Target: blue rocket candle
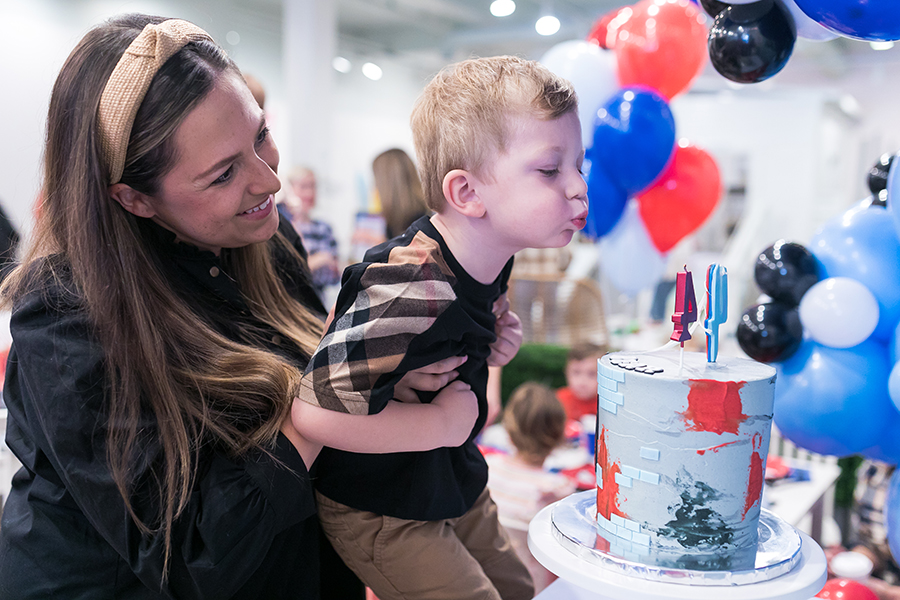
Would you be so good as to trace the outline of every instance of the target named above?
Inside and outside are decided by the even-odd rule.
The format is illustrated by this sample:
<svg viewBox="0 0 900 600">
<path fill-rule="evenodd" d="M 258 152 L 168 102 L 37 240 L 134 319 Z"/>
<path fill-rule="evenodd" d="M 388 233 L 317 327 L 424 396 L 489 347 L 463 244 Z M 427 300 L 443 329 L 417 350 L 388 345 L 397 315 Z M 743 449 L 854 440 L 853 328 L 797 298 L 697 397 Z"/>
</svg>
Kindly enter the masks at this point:
<svg viewBox="0 0 900 600">
<path fill-rule="evenodd" d="M 724 266 L 714 263 L 709 266 L 706 279 L 707 299 L 707 317 L 703 323 L 707 338 L 707 362 L 716 362 L 719 344 L 719 326 L 727 320 L 727 270 Z"/>
</svg>

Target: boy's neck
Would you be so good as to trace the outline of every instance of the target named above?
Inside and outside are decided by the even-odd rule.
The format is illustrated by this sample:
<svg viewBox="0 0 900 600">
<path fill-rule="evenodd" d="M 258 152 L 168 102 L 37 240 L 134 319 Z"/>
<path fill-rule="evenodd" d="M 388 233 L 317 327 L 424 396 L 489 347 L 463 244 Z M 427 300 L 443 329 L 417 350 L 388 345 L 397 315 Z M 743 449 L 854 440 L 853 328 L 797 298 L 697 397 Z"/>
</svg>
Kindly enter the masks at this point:
<svg viewBox="0 0 900 600">
<path fill-rule="evenodd" d="M 506 264 L 517 250 L 499 247 L 487 232 L 476 226 L 482 222 L 473 220 L 449 210 L 442 213 L 435 213 L 430 220 L 441 235 L 456 260 L 471 277 L 483 284 L 490 284 L 499 276 Z"/>
</svg>

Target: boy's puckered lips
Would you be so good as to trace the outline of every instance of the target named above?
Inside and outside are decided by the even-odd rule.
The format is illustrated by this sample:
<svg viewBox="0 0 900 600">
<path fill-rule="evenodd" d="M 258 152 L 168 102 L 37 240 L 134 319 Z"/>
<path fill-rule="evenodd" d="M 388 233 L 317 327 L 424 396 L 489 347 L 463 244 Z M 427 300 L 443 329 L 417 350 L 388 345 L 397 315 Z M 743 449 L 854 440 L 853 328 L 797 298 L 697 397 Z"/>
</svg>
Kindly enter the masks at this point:
<svg viewBox="0 0 900 600">
<path fill-rule="evenodd" d="M 586 219 L 589 212 L 585 211 L 577 217 L 571 220 L 572 222 L 579 230 L 584 228 L 586 225 Z"/>
</svg>

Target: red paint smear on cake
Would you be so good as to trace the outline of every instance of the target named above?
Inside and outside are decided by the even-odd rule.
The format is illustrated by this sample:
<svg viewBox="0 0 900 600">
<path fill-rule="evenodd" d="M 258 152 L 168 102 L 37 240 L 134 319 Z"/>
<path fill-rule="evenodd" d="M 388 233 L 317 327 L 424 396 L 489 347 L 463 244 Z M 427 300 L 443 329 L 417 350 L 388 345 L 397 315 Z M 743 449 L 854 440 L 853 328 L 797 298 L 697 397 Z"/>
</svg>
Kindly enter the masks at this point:
<svg viewBox="0 0 900 600">
<path fill-rule="evenodd" d="M 705 449 L 698 450 L 696 451 L 698 455 L 704 455 L 707 451 L 718 452 L 718 450 L 724 447 L 738 443 L 740 441 L 733 441 L 729 442 Z"/>
<path fill-rule="evenodd" d="M 737 434 L 739 425 L 750 417 L 742 413 L 743 409 L 739 391 L 745 382 L 730 382 L 710 380 L 689 380 L 688 406 L 687 410 L 680 414 L 684 417 L 689 431 L 701 431 L 721 434 L 726 432 Z"/>
<path fill-rule="evenodd" d="M 618 484 L 615 479 L 615 474 L 621 472 L 619 462 L 610 463 L 608 451 L 606 444 L 606 428 L 602 425 L 597 445 L 597 467 L 601 469 L 602 475 L 602 488 L 598 487 L 597 492 L 597 512 L 609 520 L 613 513 L 623 518 L 629 518 L 618 506 L 618 495 L 619 491 Z"/>
<path fill-rule="evenodd" d="M 747 513 L 754 504 L 759 501 L 761 496 L 764 476 L 763 462 L 759 452 L 754 452 L 751 456 L 749 472 L 749 480 L 743 515 L 745 517 Z"/>
</svg>

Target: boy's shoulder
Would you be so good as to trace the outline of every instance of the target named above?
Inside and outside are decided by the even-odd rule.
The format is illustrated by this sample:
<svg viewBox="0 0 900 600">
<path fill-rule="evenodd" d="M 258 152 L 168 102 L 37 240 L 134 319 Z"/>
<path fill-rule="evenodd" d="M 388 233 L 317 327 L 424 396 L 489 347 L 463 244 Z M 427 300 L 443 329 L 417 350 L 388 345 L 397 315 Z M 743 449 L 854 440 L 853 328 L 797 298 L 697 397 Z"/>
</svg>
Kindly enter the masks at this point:
<svg viewBox="0 0 900 600">
<path fill-rule="evenodd" d="M 369 250 L 366 254 L 363 262 L 354 266 L 361 287 L 365 288 L 374 285 L 390 285 L 415 282 L 442 282 L 452 287 L 456 283 L 457 277 L 447 259 L 446 250 L 435 234 L 429 230 L 427 219 L 425 223 L 419 221 L 401 235 Z"/>
</svg>

